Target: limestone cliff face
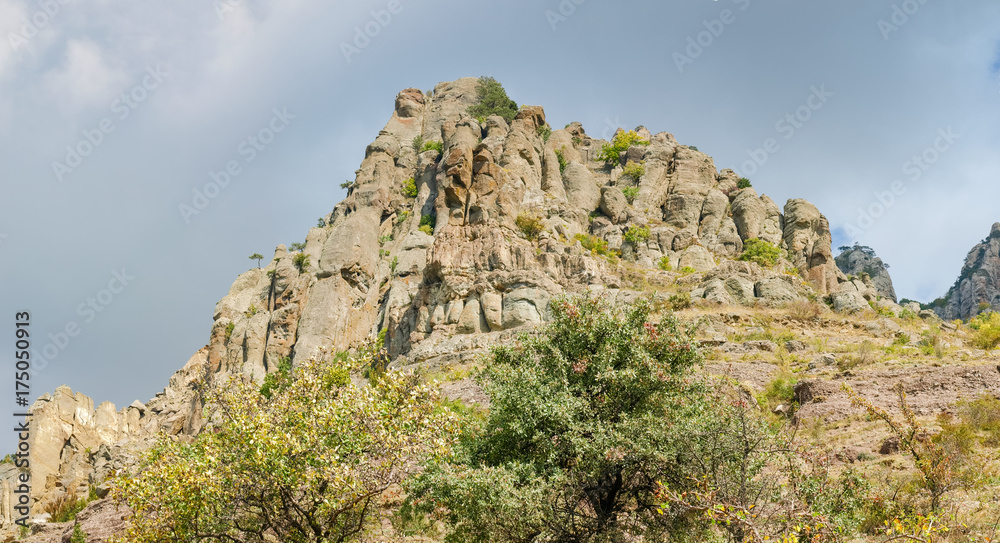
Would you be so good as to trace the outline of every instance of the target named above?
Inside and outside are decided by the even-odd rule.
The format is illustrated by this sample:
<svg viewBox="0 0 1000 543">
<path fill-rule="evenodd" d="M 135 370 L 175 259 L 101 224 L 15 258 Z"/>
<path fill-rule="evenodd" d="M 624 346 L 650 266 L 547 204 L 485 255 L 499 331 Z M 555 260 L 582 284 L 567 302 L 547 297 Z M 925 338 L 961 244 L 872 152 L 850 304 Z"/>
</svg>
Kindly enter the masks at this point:
<svg viewBox="0 0 1000 543">
<path fill-rule="evenodd" d="M 710 156 L 677 142 L 671 134 L 636 130 L 649 144 L 630 147 L 617 164 L 596 160 L 605 141 L 591 138 L 577 122 L 543 136 L 546 120 L 543 108 L 525 105 L 511 123 L 496 115 L 480 121 L 465 114 L 476 98 L 477 78 L 438 84 L 431 96 L 412 88 L 399 92 L 391 118 L 368 148 L 348 194 L 326 217 L 326 226 L 309 230 L 301 253 L 279 246 L 268 266 L 242 273 L 216 307 L 208 343 L 154 400 L 118 411 L 108 403 L 94 409 L 89 400 L 64 388 L 35 404 L 40 458 L 35 475 L 38 503 L 101 481 L 106 469 L 127 463 L 129 451 L 143 448 L 159 431 L 187 440 L 203 428 L 201 398 L 194 384 L 204 376 L 205 387 L 235 374 L 261 379 L 287 357 L 295 364 L 325 348 L 346 349 L 382 331 L 395 365 L 433 365 L 470 357 L 519 329 L 546 321 L 548 302 L 555 296 L 587 290 L 602 291 L 615 300 L 632 300 L 647 293 L 647 284 L 681 285 L 698 303 L 781 305 L 814 293 L 822 295 L 838 293 L 846 280 L 831 258 L 829 223 L 811 203 L 791 199 L 783 208 L 751 188 L 737 189 L 738 177 L 732 170 L 718 171 Z M 735 260 L 751 237 L 765 240 L 787 251 L 774 269 Z M 440 150 L 415 148 L 417 138 L 441 142 Z M 624 173 L 629 162 L 644 165 L 638 180 Z M 539 233 L 520 227 L 533 220 L 542 226 Z M 417 195 L 404 190 L 412 178 Z"/>
<path fill-rule="evenodd" d="M 845 274 L 853 276 L 859 276 L 867 274 L 879 296 L 890 299 L 895 303 L 897 300 L 891 277 L 888 271 L 888 266 L 875 253 L 871 248 L 857 244 L 852 247 L 841 247 L 841 254 L 836 257 L 835 261 L 839 269 Z"/>
<path fill-rule="evenodd" d="M 934 310 L 941 318 L 947 320 L 968 318 L 980 313 L 980 304 L 987 304 L 994 310 L 1000 309 L 1000 223 L 994 223 L 988 237 L 972 248 L 967 256 L 959 277 L 943 299 L 939 300 Z"/>
<path fill-rule="evenodd" d="M 71 497 L 86 497 L 93 485 L 103 494 L 106 480 L 134 460 L 136 453 L 146 450 L 162 432 L 172 436 L 191 436 L 200 431 L 202 410 L 193 383 L 204 375 L 207 359 L 207 349 L 202 349 L 192 357 L 184 367 L 172 376 L 167 387 L 146 404 L 138 402 L 118 411 L 109 401 L 95 407 L 92 399 L 65 386 L 58 387 L 53 394 L 43 394 L 30 408 L 32 415 L 29 420 L 30 480 L 33 501 L 32 519 L 47 519 L 46 512 L 61 500 Z M 17 498 L 13 493 L 20 470 L 9 464 L 0 467 L 0 531 L 12 531 L 17 516 L 12 510 Z"/>
</svg>

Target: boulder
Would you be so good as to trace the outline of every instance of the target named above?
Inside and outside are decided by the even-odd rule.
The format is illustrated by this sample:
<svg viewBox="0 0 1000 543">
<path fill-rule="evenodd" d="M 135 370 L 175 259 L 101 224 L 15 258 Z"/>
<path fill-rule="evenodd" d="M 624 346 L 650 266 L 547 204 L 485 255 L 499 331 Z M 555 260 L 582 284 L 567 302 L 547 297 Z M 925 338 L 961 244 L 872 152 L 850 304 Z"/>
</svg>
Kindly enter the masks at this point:
<svg viewBox="0 0 1000 543">
<path fill-rule="evenodd" d="M 621 222 L 625 217 L 625 212 L 628 207 L 627 199 L 619 188 L 614 186 L 610 186 L 601 188 L 600 210 L 615 224 Z"/>
<path fill-rule="evenodd" d="M 681 253 L 678 265 L 679 268 L 690 267 L 697 271 L 702 272 L 713 269 L 717 266 L 714 255 L 707 249 L 699 245 L 692 245 L 686 249 Z"/>
</svg>

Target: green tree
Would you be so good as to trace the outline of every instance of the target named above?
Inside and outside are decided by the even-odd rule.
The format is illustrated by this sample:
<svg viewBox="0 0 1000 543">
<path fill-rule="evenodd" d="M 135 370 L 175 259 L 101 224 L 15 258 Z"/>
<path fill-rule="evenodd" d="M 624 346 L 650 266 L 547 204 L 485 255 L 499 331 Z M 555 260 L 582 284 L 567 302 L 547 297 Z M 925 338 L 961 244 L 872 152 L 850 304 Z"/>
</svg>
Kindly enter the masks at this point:
<svg viewBox="0 0 1000 543">
<path fill-rule="evenodd" d="M 299 252 L 293 256 L 293 264 L 301 274 L 307 271 L 311 265 L 310 260 L 308 255 L 303 252 Z"/>
<path fill-rule="evenodd" d="M 250 254 L 249 259 L 253 260 L 257 260 L 258 266 L 258 270 L 260 267 L 260 261 L 265 257 L 259 253 L 255 253 L 251 255 Z"/>
<path fill-rule="evenodd" d="M 477 379 L 492 402 L 488 418 L 468 431 L 450 459 L 432 462 L 411 487 L 411 499 L 429 509 L 437 506 L 450 530 L 447 542 L 623 541 L 641 535 L 652 541 L 666 529 L 684 522 L 671 515 L 659 515 L 658 481 L 685 485 L 684 467 L 691 460 L 683 457 L 679 444 L 686 439 L 674 421 L 684 419 L 703 390 L 691 371 L 703 360 L 690 332 L 669 315 L 656 325 L 650 322 L 647 302 L 613 310 L 600 299 L 563 299 L 551 303 L 552 322 L 538 335 L 522 335 L 514 344 L 495 347 Z"/>
<path fill-rule="evenodd" d="M 436 393 L 412 376 L 388 371 L 373 385 L 355 385 L 349 376 L 369 364 L 378 353 L 371 343 L 353 356 L 305 361 L 278 379 L 266 397 L 254 381 L 236 378 L 225 389 L 209 392 L 209 406 L 216 409 L 218 422 L 192 443 L 174 442 L 164 437 L 146 458 L 144 468 L 136 475 L 117 478 L 111 495 L 134 513 L 121 540 L 129 543 L 178 542 L 313 542 L 356 541 L 379 519 L 381 494 L 407 477 L 418 459 L 445 448 L 453 419 L 436 407 Z"/>
<path fill-rule="evenodd" d="M 468 113 L 482 122 L 491 115 L 498 115 L 502 117 L 509 123 L 514 119 L 518 112 L 519 108 L 517 103 L 509 98 L 503 86 L 493 77 L 480 77 L 477 89 L 477 103 L 468 108 Z"/>
</svg>

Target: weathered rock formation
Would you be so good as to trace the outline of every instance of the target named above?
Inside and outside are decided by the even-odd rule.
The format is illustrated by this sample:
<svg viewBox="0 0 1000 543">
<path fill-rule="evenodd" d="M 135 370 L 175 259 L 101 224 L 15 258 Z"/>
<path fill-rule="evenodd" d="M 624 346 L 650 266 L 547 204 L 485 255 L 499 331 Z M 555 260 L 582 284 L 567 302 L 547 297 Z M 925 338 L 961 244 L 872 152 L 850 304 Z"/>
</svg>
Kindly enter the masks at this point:
<svg viewBox="0 0 1000 543">
<path fill-rule="evenodd" d="M 891 277 L 888 271 L 889 266 L 878 257 L 870 247 L 856 244 L 852 247 L 840 247 L 841 253 L 835 260 L 837 266 L 845 274 L 851 276 L 861 276 L 865 274 L 869 277 L 878 295 L 896 302 L 897 300 Z"/>
<path fill-rule="evenodd" d="M 945 296 L 934 303 L 934 310 L 943 320 L 966 319 L 981 312 L 980 304 L 1000 310 L 1000 223 L 994 223 L 988 237 L 972 248 L 966 258 L 958 279 Z"/>
<path fill-rule="evenodd" d="M 791 199 L 783 208 L 751 188 L 737 189 L 738 177 L 732 170 L 717 170 L 710 156 L 677 142 L 671 134 L 636 130 L 649 143 L 628 148 L 619 164 L 596 160 L 605 141 L 590 138 L 578 122 L 544 136 L 545 114 L 541 107 L 525 105 L 511 123 L 496 115 L 480 121 L 465 114 L 476 98 L 476 78 L 438 84 L 431 96 L 412 88 L 399 93 L 391 119 L 369 146 L 348 194 L 325 219 L 326 226 L 310 230 L 301 253 L 279 246 L 268 266 L 241 274 L 216 307 L 208 345 L 174 376 L 165 391 L 144 405 L 138 403 L 119 411 L 107 403 L 94 409 L 90 400 L 63 387 L 35 403 L 35 513 L 63 493 L 79 493 L 125 463 L 160 432 L 186 440 L 204 427 L 198 380 L 204 376 L 204 387 L 238 374 L 260 380 L 287 358 L 296 364 L 325 348 L 346 349 L 381 332 L 395 365 L 437 365 L 467 359 L 519 329 L 546 321 L 548 301 L 567 292 L 602 291 L 615 300 L 633 300 L 652 291 L 648 284 L 668 285 L 690 293 L 697 303 L 782 305 L 810 295 L 833 295 L 849 288 L 848 301 L 866 300 L 867 286 L 849 283 L 833 262 L 828 221 L 810 202 Z M 762 239 L 784 250 L 785 257 L 773 268 L 735 261 L 750 238 Z M 644 165 L 638 180 L 623 174 L 628 162 Z M 441 150 L 417 148 L 413 140 L 441 141 Z M 528 221 L 542 225 L 539 233 L 520 227 Z M 412 178 L 417 196 L 403 190 Z"/>
</svg>

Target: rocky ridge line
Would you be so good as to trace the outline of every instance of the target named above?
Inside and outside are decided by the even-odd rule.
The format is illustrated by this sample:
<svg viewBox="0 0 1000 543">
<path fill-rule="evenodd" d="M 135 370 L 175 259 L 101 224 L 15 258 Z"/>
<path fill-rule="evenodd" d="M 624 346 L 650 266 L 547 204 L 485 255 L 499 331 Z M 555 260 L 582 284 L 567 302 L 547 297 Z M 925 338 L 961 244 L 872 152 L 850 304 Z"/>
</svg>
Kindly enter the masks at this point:
<svg viewBox="0 0 1000 543">
<path fill-rule="evenodd" d="M 279 245 L 269 265 L 242 273 L 215 308 L 209 342 L 174 376 L 165 391 L 146 404 L 137 403 L 120 411 L 63 388 L 33 405 L 37 427 L 31 442 L 41 461 L 35 466 L 35 514 L 57 500 L 103 482 L 108 474 L 126 467 L 162 430 L 178 439 L 192 439 L 204 426 L 198 378 L 205 377 L 208 385 L 238 374 L 260 380 L 286 358 L 296 364 L 325 348 L 346 349 L 383 330 L 394 366 L 419 365 L 432 368 L 471 359 L 492 343 L 545 321 L 548 301 L 567 292 L 602 291 L 613 300 L 630 301 L 649 294 L 663 301 L 673 291 L 689 292 L 695 303 L 777 307 L 796 301 L 826 297 L 838 311 L 865 311 L 879 296 L 870 282 L 845 277 L 833 261 L 828 220 L 807 200 L 790 199 L 782 208 L 752 188 L 740 188 L 733 170 L 717 170 L 710 156 L 677 142 L 671 134 L 636 130 L 649 144 L 629 147 L 618 164 L 596 160 L 605 141 L 591 138 L 577 122 L 545 135 L 547 125 L 542 107 L 524 105 L 512 123 L 494 115 L 480 122 L 465 113 L 476 100 L 476 78 L 438 84 L 430 96 L 415 88 L 399 92 L 391 119 L 368 148 L 347 197 L 325 218 L 325 226 L 309 230 L 301 254 Z M 785 256 L 773 268 L 734 260 L 753 237 L 784 248 Z M 9 494 L 4 494 L 0 527 L 11 529 Z M 525 219 L 536 219 L 542 227 L 535 237 L 518 226 Z M 441 150 L 414 148 L 417 137 L 441 142 Z M 628 162 L 644 165 L 638 180 L 624 174 Z M 403 189 L 410 178 L 417 189 L 415 198 Z M 9 468 L 3 482 L 6 493 L 15 472 Z M 902 308 L 883 300 L 893 312 Z"/>
</svg>

